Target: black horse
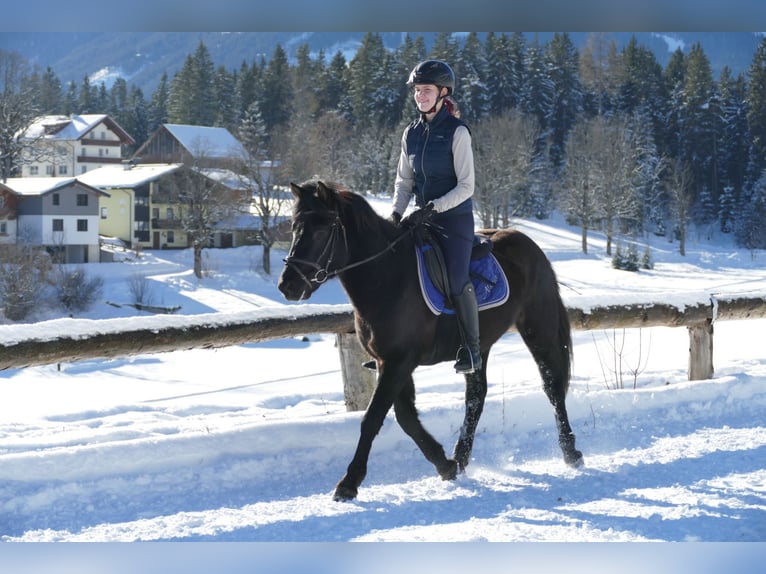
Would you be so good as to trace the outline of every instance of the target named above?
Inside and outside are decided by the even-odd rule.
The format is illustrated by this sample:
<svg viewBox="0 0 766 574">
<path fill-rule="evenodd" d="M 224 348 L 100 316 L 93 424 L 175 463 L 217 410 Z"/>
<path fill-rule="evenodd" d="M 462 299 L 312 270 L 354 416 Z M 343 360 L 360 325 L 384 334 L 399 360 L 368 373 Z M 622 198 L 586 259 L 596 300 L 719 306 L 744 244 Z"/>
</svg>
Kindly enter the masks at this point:
<svg viewBox="0 0 766 574">
<path fill-rule="evenodd" d="M 288 300 L 305 300 L 329 278 L 337 275 L 354 308 L 356 333 L 362 345 L 376 361 L 378 375 L 376 388 L 363 418 L 357 448 L 346 473 L 335 488 L 334 500 L 354 500 L 365 476 L 372 443 L 393 404 L 397 421 L 445 480 L 452 480 L 468 463 L 487 390 L 486 371 L 490 347 L 514 325 L 537 363 L 546 395 L 553 406 L 564 460 L 573 468 L 582 465 L 582 453 L 575 448 L 575 438 L 568 420 L 565 399 L 569 384 L 572 353 L 570 326 L 552 266 L 540 248 L 528 236 L 514 230 L 484 230 L 480 232 L 492 239 L 494 253 L 509 281 L 511 296 L 503 305 L 480 312 L 480 339 L 483 365 L 480 371 L 466 375 L 465 416 L 452 458 L 447 458 L 443 447 L 422 427 L 415 405 L 415 388 L 412 374 L 417 366 L 453 360 L 461 343 L 454 314 L 435 315 L 427 306 L 420 291 L 413 234 L 378 215 L 363 197 L 333 184 L 313 181 L 291 186 L 294 197 L 292 220 L 292 244 L 279 280 L 279 289 Z"/>
</svg>

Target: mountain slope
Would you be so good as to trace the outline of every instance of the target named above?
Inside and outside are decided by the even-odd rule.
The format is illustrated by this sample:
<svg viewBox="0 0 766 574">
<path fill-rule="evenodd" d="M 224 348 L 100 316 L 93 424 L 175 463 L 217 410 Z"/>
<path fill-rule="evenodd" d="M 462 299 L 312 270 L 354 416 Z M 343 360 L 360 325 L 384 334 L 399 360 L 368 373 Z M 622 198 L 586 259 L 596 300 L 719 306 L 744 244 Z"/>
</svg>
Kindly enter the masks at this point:
<svg viewBox="0 0 766 574">
<path fill-rule="evenodd" d="M 323 50 L 328 61 L 339 50 L 350 60 L 365 34 L 361 32 L 241 32 L 234 33 L 216 32 L 132 32 L 108 33 L 86 32 L 24 33 L 9 32 L 2 35 L 0 48 L 17 51 L 43 68 L 50 66 L 65 85 L 71 81 L 79 85 L 84 77 L 108 78 L 110 73 L 120 75 L 143 90 L 148 97 L 155 89 L 162 74 L 166 72 L 171 79 L 201 41 L 206 45 L 215 64 L 236 70 L 244 62 L 250 63 L 261 58 L 270 59 L 276 45 L 281 44 L 292 58 L 298 47 L 307 43 L 314 53 Z M 760 34 L 743 32 L 689 32 L 677 33 L 622 32 L 609 34 L 621 48 L 635 35 L 639 43 L 652 49 L 662 66 L 678 46 L 687 51 L 696 41 L 701 43 L 716 76 L 724 66 L 729 66 L 735 73 L 746 72 L 761 38 Z M 381 33 L 387 47 L 393 49 L 400 45 L 405 32 Z M 569 34 L 578 48 L 584 46 L 590 33 L 575 32 Z M 548 42 L 554 33 L 527 33 L 530 41 Z M 429 48 L 437 34 L 430 32 L 409 32 L 413 36 L 423 36 Z"/>
</svg>

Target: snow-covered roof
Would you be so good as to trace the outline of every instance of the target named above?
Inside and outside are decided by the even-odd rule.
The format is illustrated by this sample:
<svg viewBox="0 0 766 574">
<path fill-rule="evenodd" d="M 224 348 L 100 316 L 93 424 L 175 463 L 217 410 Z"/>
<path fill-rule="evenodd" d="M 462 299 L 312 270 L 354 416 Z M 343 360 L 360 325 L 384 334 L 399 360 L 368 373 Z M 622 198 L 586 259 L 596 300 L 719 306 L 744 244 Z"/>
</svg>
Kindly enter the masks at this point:
<svg viewBox="0 0 766 574">
<path fill-rule="evenodd" d="M 132 189 L 159 178 L 164 175 L 171 173 L 182 167 L 183 164 L 175 163 L 171 164 L 136 164 L 128 169 L 121 165 L 111 165 L 98 168 L 77 176 L 78 180 L 97 188 L 106 189 Z"/>
<path fill-rule="evenodd" d="M 70 141 L 76 141 L 83 137 L 100 124 L 104 122 L 122 138 L 133 141 L 129 134 L 106 114 L 85 114 L 72 116 L 60 115 L 50 115 L 38 117 L 24 133 L 24 137 L 32 139 L 42 137 L 47 140 Z"/>
<path fill-rule="evenodd" d="M 244 157 L 245 153 L 243 146 L 227 129 L 220 127 L 214 127 L 174 124 L 164 124 L 164 126 L 181 145 L 194 156 L 202 155 L 213 158 L 231 158 Z"/>
<path fill-rule="evenodd" d="M 242 190 L 252 186 L 253 184 L 244 176 L 239 175 L 231 170 L 215 168 L 206 168 L 197 170 L 204 176 L 232 190 Z"/>
<path fill-rule="evenodd" d="M 252 214 L 235 214 L 215 224 L 215 228 L 221 230 L 251 230 L 253 231 L 261 229 L 261 219 Z"/>
<path fill-rule="evenodd" d="M 57 189 L 78 183 L 84 187 L 92 187 L 94 192 L 104 194 L 100 190 L 76 177 L 25 177 L 21 178 L 8 178 L 5 185 L 19 195 L 28 196 L 44 195 Z"/>
</svg>

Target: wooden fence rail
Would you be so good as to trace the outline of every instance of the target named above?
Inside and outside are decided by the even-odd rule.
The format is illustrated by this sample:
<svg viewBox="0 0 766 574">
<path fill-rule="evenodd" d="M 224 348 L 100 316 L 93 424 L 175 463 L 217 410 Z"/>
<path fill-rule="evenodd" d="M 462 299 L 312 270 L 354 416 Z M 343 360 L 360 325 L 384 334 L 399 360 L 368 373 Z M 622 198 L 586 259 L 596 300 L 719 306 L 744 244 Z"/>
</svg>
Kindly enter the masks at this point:
<svg viewBox="0 0 766 574">
<path fill-rule="evenodd" d="M 337 335 L 348 409 L 353 410 L 364 408 L 374 382 L 374 373 L 360 367 L 361 350 L 355 340 L 351 305 L 307 305 L 267 308 L 252 312 L 231 314 L 171 315 L 99 320 L 61 319 L 33 324 L 0 326 L 0 370 L 56 363 L 203 348 L 213 348 L 292 337 L 313 333 L 333 333 Z M 694 380 L 712 377 L 713 326 L 715 321 L 766 318 L 766 296 L 726 296 L 695 300 L 682 306 L 667 304 L 624 304 L 582 309 L 569 307 L 568 311 L 573 330 L 593 330 L 663 326 L 688 327 L 690 336 L 689 379 Z"/>
</svg>

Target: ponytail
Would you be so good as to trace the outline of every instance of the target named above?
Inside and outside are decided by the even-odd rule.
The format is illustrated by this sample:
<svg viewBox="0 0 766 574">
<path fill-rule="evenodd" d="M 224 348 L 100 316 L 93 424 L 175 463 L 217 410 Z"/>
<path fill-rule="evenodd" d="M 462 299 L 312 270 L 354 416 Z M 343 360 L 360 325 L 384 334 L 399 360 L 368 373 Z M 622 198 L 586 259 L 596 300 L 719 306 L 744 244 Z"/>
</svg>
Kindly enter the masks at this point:
<svg viewBox="0 0 766 574">
<path fill-rule="evenodd" d="M 457 102 L 450 96 L 446 96 L 444 99 L 444 104 L 447 108 L 450 114 L 455 117 L 460 119 L 460 111 Z"/>
</svg>

